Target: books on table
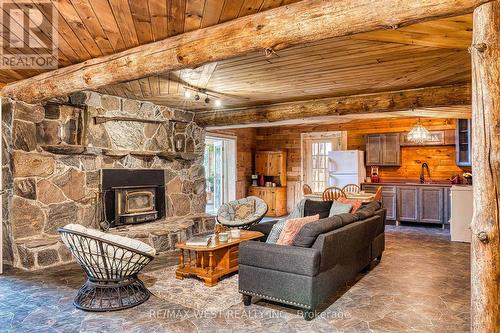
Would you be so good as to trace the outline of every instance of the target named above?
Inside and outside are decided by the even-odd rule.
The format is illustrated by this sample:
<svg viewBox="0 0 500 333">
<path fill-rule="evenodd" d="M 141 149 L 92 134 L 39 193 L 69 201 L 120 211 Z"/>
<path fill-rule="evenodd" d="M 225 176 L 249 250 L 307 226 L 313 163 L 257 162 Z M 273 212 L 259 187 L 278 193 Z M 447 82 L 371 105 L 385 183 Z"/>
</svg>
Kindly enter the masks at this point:
<svg viewBox="0 0 500 333">
<path fill-rule="evenodd" d="M 186 241 L 186 245 L 191 246 L 208 246 L 210 242 L 211 238 L 211 235 L 206 235 L 202 236 L 196 236 L 192 237 Z"/>
</svg>

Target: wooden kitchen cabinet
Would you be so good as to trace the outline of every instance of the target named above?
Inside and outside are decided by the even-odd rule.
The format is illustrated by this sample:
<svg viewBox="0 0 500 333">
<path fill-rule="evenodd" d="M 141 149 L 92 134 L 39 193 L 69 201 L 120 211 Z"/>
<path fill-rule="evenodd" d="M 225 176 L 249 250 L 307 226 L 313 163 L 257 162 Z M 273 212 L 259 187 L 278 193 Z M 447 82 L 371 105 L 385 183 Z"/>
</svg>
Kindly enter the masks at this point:
<svg viewBox="0 0 500 333">
<path fill-rule="evenodd" d="M 418 198 L 419 196 L 418 192 L 418 187 L 414 186 L 398 186 L 397 193 L 397 214 L 398 212 L 397 220 L 403 222 L 418 222 L 419 218 L 419 202 Z"/>
<path fill-rule="evenodd" d="M 450 223 L 451 215 L 451 191 L 449 187 L 447 187 L 443 189 L 444 196 L 443 194 L 444 201 L 443 199 L 444 205 L 444 219 L 443 224 L 448 224 Z"/>
<path fill-rule="evenodd" d="M 286 187 L 249 187 L 248 194 L 250 196 L 256 196 L 260 198 L 265 201 L 268 206 L 268 211 L 266 216 L 273 217 L 282 216 L 287 214 L 286 203 Z"/>
<path fill-rule="evenodd" d="M 419 217 L 418 221 L 424 223 L 438 223 L 442 224 L 444 219 L 444 197 L 443 188 L 437 187 L 419 187 L 419 206 Z"/>
<path fill-rule="evenodd" d="M 397 221 L 397 201 L 396 186 L 382 186 L 382 207 L 387 210 L 386 217 L 386 221 Z M 362 190 L 368 193 L 375 193 L 380 185 L 372 185 L 362 184 Z"/>
<path fill-rule="evenodd" d="M 260 175 L 269 176 L 279 177 L 281 186 L 286 186 L 286 152 L 282 151 L 257 151 L 255 154 L 255 172 Z"/>
<path fill-rule="evenodd" d="M 371 134 L 367 135 L 366 144 L 366 165 L 389 166 L 400 166 L 400 133 L 389 133 L 387 134 Z"/>
</svg>

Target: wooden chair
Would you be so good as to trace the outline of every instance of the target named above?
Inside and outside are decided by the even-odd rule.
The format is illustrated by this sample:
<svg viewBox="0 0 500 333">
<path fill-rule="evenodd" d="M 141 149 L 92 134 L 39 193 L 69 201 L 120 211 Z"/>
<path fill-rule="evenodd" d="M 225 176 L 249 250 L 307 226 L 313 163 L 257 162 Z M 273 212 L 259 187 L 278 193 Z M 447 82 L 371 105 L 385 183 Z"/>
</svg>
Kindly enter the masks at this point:
<svg viewBox="0 0 500 333">
<path fill-rule="evenodd" d="M 374 197 L 374 201 L 376 201 L 381 202 L 382 198 L 382 186 L 379 186 L 377 189 L 377 190 Z"/>
<path fill-rule="evenodd" d="M 322 195 L 323 201 L 335 201 L 342 197 L 347 198 L 346 194 L 341 188 L 337 187 L 329 187 L 324 190 Z"/>
<path fill-rule="evenodd" d="M 312 190 L 310 186 L 308 184 L 304 184 L 302 188 L 303 190 L 303 195 L 312 194 Z"/>
<path fill-rule="evenodd" d="M 354 184 L 346 184 L 342 189 L 344 192 L 349 193 L 359 193 L 360 191 L 360 187 L 358 185 Z"/>
</svg>

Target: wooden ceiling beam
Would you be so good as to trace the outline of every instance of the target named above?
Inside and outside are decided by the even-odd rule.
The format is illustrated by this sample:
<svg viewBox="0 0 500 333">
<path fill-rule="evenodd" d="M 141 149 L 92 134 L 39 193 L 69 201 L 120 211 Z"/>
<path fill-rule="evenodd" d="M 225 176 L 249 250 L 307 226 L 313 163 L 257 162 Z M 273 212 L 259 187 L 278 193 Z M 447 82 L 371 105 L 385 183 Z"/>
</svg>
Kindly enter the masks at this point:
<svg viewBox="0 0 500 333">
<path fill-rule="evenodd" d="M 387 113 L 430 108 L 435 110 L 439 108 L 450 109 L 449 107 L 468 106 L 470 110 L 471 100 L 471 88 L 469 84 L 458 85 L 430 87 L 387 92 L 366 94 L 309 100 L 298 102 L 276 104 L 246 108 L 217 110 L 195 113 L 195 121 L 202 126 L 209 127 L 217 127 L 266 124 L 275 123 L 280 124 L 294 120 L 302 121 L 311 118 L 319 120 L 329 117 L 349 116 L 350 117 L 371 114 Z M 419 114 L 414 112 L 413 116 Z"/>
<path fill-rule="evenodd" d="M 101 87 L 172 71 L 187 68 L 195 68 L 204 64 L 263 50 L 269 53 L 295 45 L 331 38 L 384 29 L 392 29 L 420 22 L 469 13 L 478 6 L 492 0 L 421 0 L 417 2 L 409 0 L 359 0 L 354 2 L 350 0 L 311 0 L 303 1 L 233 20 L 207 28 L 193 31 L 140 46 L 108 56 L 103 56 L 7 85 L 1 91 L 1 96 L 19 99 L 31 103 L 84 90 L 94 90 Z"/>
</svg>

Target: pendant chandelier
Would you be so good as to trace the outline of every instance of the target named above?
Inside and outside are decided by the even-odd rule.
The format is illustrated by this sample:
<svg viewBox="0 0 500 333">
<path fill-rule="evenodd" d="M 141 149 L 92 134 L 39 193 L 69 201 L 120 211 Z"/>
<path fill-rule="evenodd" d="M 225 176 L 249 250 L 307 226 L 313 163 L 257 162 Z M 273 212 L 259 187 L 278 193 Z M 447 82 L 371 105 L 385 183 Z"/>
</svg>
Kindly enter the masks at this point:
<svg viewBox="0 0 500 333">
<path fill-rule="evenodd" d="M 420 123 L 420 119 L 419 119 L 416 124 L 409 132 L 407 135 L 407 140 L 411 142 L 418 143 L 422 143 L 430 141 L 433 139 L 431 133 Z"/>
</svg>

